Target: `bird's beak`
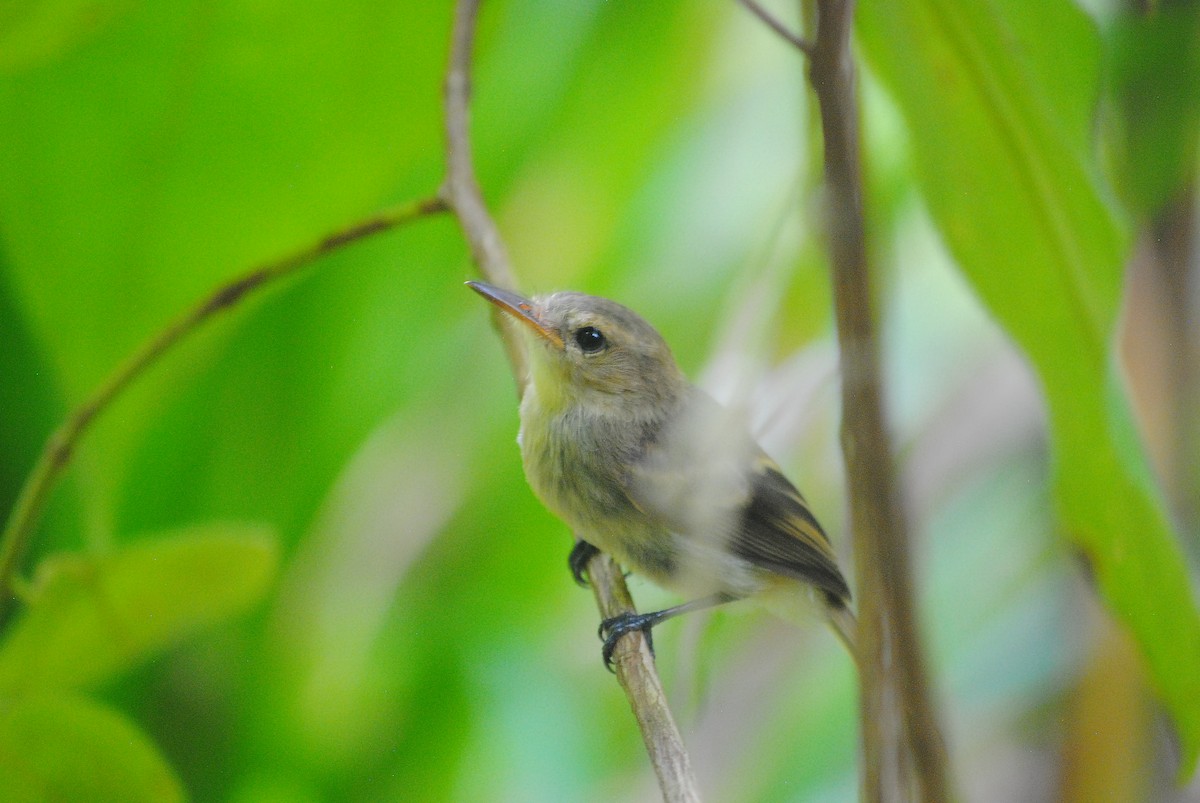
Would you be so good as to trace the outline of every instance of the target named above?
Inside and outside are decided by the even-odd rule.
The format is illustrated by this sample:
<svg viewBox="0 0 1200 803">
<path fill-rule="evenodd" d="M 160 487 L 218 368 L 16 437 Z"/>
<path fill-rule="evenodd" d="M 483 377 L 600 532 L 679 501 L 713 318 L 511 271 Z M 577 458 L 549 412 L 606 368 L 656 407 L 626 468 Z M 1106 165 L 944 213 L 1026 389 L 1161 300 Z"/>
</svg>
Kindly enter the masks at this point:
<svg viewBox="0 0 1200 803">
<path fill-rule="evenodd" d="M 513 292 L 483 282 L 469 281 L 465 284 L 478 293 L 491 303 L 520 323 L 528 327 L 538 335 L 560 349 L 564 346 L 561 336 L 540 317 L 534 305 L 527 299 Z"/>
</svg>

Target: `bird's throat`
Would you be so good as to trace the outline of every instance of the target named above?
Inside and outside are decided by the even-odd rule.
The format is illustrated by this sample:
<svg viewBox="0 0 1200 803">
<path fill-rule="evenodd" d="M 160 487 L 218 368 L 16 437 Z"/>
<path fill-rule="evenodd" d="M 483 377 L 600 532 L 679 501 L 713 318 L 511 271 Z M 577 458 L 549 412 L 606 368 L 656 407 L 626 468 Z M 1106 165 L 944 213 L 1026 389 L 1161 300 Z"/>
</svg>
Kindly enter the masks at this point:
<svg viewBox="0 0 1200 803">
<path fill-rule="evenodd" d="M 573 402 L 569 381 L 563 366 L 556 360 L 547 360 L 544 355 L 534 354 L 530 361 L 530 386 L 527 392 L 536 395 L 531 401 L 548 414 L 557 414 L 566 409 Z"/>
</svg>

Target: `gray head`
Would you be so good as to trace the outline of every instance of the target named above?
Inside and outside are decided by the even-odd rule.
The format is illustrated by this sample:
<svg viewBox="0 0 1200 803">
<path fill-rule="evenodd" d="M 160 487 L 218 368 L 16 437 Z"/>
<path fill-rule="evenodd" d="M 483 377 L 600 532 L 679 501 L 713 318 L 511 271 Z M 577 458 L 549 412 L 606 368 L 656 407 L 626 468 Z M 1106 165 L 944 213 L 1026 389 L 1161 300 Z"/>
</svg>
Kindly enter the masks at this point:
<svg viewBox="0 0 1200 803">
<path fill-rule="evenodd" d="M 532 336 L 529 350 L 531 377 L 542 403 L 553 405 L 581 404 L 608 407 L 640 403 L 660 406 L 678 397 L 685 382 L 665 341 L 650 324 L 630 309 L 610 300 L 575 292 L 562 292 L 526 299 L 514 293 L 481 283 L 468 281 L 468 285 L 523 325 Z"/>
</svg>

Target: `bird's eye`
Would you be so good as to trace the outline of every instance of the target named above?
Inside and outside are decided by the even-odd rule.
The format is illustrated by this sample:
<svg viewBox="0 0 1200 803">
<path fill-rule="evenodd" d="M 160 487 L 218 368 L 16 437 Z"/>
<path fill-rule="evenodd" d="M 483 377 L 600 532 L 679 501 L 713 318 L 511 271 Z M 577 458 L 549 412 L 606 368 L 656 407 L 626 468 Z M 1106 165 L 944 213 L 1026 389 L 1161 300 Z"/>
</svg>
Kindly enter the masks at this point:
<svg viewBox="0 0 1200 803">
<path fill-rule="evenodd" d="M 575 331 L 574 339 L 581 350 L 585 353 L 594 353 L 599 351 L 605 347 L 606 343 L 606 339 L 602 332 L 594 327 L 586 326 Z"/>
</svg>

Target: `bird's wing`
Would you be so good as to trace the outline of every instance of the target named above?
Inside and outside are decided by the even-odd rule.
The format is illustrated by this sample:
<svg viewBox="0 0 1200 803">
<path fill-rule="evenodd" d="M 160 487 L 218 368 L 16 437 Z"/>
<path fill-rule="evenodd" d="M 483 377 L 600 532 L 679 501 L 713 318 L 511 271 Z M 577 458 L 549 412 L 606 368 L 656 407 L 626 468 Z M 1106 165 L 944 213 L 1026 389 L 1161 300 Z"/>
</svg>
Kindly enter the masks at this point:
<svg viewBox="0 0 1200 803">
<path fill-rule="evenodd" d="M 648 444 L 625 482 L 627 496 L 638 509 L 684 537 L 721 538 L 729 551 L 761 569 L 813 584 L 838 600 L 849 600 L 850 590 L 837 565 L 828 539 L 800 493 L 779 468 L 741 428 L 732 426 L 728 412 L 698 391 L 686 414 L 678 417 L 687 422 Z"/>
<path fill-rule="evenodd" d="M 840 600 L 850 600 L 850 591 L 837 565 L 828 538 L 800 493 L 771 458 L 760 452 L 751 471 L 747 499 L 741 510 L 731 542 L 731 550 L 753 564 L 776 573 L 809 582 Z"/>
</svg>

